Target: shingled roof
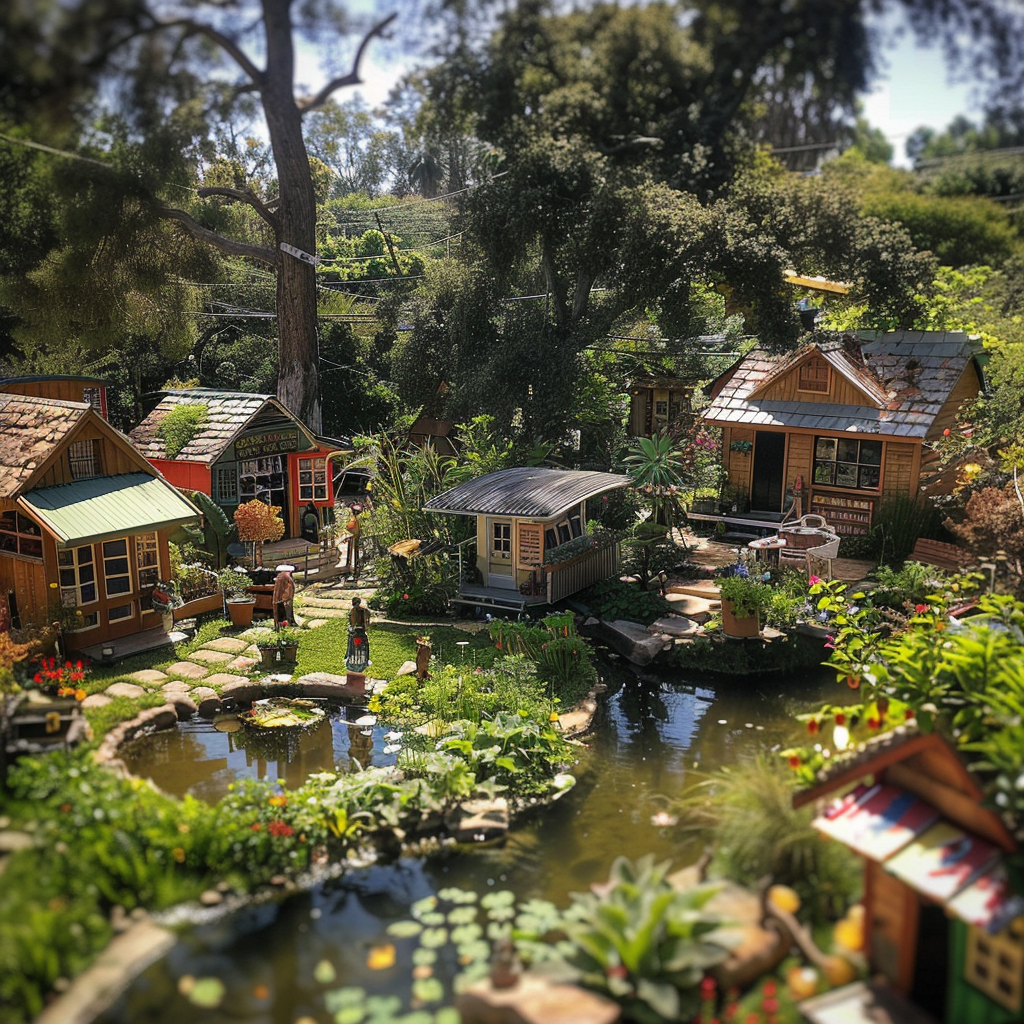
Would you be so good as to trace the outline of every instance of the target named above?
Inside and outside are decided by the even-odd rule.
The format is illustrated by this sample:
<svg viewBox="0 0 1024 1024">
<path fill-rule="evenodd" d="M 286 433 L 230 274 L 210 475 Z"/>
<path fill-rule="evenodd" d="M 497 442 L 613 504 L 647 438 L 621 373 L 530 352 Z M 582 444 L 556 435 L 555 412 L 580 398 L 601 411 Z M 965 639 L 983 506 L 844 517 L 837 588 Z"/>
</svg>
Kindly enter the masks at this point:
<svg viewBox="0 0 1024 1024">
<path fill-rule="evenodd" d="M 161 425 L 174 408 L 184 405 L 204 404 L 207 408 L 207 420 L 205 425 L 174 458 L 178 460 L 211 464 L 216 461 L 243 429 L 270 403 L 285 417 L 294 418 L 270 395 L 198 389 L 169 391 L 144 420 L 130 432 L 129 437 L 135 448 L 148 459 L 169 459 L 165 442 L 157 433 Z"/>
<path fill-rule="evenodd" d="M 13 497 L 61 443 L 90 412 L 89 404 L 0 393 L 0 497 Z"/>
<path fill-rule="evenodd" d="M 858 337 L 848 335 L 806 345 L 791 353 L 776 356 L 760 349 L 753 350 L 722 378 L 719 389 L 703 416 L 715 423 L 838 431 L 852 431 L 919 438 L 924 438 L 974 355 L 969 338 L 961 332 L 864 332 Z M 771 382 L 788 373 L 814 349 L 865 395 L 865 405 L 842 405 L 828 402 L 767 400 L 763 396 Z"/>
</svg>

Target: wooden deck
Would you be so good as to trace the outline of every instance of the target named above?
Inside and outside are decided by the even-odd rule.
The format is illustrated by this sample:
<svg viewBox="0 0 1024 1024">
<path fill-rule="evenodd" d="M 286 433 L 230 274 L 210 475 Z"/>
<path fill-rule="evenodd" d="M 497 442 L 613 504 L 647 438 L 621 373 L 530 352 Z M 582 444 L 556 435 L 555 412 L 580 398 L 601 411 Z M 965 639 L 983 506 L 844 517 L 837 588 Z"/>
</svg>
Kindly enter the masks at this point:
<svg viewBox="0 0 1024 1024">
<path fill-rule="evenodd" d="M 545 596 L 527 598 L 514 589 L 508 588 L 487 587 L 479 584 L 462 584 L 452 603 L 458 606 L 477 607 L 487 610 L 493 609 L 500 612 L 514 611 L 522 612 L 528 604 L 542 603 L 546 600 Z"/>
<path fill-rule="evenodd" d="M 96 644 L 74 650 L 71 655 L 87 657 L 93 661 L 100 663 L 111 663 L 123 660 L 134 655 L 185 641 L 190 634 L 178 629 L 167 629 L 161 626 L 103 643 Z M 103 657 L 103 647 L 113 647 L 114 653 L 112 657 Z"/>
</svg>

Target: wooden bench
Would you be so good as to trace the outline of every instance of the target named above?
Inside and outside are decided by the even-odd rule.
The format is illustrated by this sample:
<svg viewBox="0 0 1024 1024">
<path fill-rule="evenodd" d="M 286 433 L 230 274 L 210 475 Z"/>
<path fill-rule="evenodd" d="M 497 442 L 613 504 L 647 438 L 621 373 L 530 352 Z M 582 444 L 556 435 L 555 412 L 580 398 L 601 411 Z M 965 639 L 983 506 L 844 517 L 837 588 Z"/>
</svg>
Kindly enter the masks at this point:
<svg viewBox="0 0 1024 1024">
<path fill-rule="evenodd" d="M 961 571 L 971 560 L 969 553 L 963 549 L 953 544 L 926 538 L 918 538 L 908 560 L 931 566 L 952 572 Z"/>
</svg>

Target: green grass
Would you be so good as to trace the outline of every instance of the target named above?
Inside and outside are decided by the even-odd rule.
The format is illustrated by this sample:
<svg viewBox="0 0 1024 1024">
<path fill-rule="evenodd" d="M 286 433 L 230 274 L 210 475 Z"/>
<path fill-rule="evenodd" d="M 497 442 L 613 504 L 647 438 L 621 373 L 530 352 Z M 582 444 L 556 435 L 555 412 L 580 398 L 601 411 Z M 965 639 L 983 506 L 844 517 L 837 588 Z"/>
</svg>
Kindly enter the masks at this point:
<svg viewBox="0 0 1024 1024">
<path fill-rule="evenodd" d="M 317 672 L 344 674 L 348 634 L 346 621 L 336 618 L 304 634 L 299 645 L 296 676 Z M 371 673 L 375 678 L 393 679 L 404 662 L 415 660 L 416 637 L 424 632 L 424 628 L 411 623 L 407 625 L 385 624 L 371 626 L 367 632 L 370 647 Z M 491 666 L 497 653 L 486 631 L 471 633 L 448 626 L 430 625 L 429 630 L 435 658 L 442 663 Z M 468 641 L 468 647 L 458 648 L 457 641 Z"/>
</svg>

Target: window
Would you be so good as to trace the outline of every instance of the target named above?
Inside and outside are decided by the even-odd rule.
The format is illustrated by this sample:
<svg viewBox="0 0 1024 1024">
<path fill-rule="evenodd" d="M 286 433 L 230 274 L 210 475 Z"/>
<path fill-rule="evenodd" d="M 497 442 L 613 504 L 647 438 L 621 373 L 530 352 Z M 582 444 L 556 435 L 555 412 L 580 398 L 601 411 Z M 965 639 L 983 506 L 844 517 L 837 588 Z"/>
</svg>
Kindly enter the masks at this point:
<svg viewBox="0 0 1024 1024">
<path fill-rule="evenodd" d="M 807 392 L 828 393 L 829 377 L 829 366 L 826 360 L 820 356 L 811 356 L 800 365 L 798 372 L 798 390 Z"/>
<path fill-rule="evenodd" d="M 1024 984 L 1024 918 L 1018 918 L 997 935 L 990 935 L 981 928 L 971 928 L 968 933 L 964 966 L 964 977 L 967 982 L 980 990 L 1001 1006 L 1015 1014 L 1021 1010 Z"/>
<path fill-rule="evenodd" d="M 299 502 L 320 501 L 326 501 L 328 496 L 326 462 L 326 458 L 304 458 L 298 460 L 299 476 Z"/>
<path fill-rule="evenodd" d="M 100 456 L 100 443 L 98 439 L 88 439 L 71 442 L 68 447 L 68 453 L 71 475 L 74 480 L 90 479 L 102 475 L 102 470 Z"/>
<path fill-rule="evenodd" d="M 14 510 L 9 510 L 0 514 L 0 551 L 36 560 L 42 560 L 43 554 L 41 528 L 34 521 Z"/>
<path fill-rule="evenodd" d="M 494 522 L 492 526 L 492 557 L 498 559 L 511 559 L 511 523 Z"/>
<path fill-rule="evenodd" d="M 93 546 L 87 545 L 82 547 L 58 549 L 58 561 L 62 606 L 76 608 L 95 602 L 98 598 L 95 573 Z"/>
<path fill-rule="evenodd" d="M 102 413 L 101 390 L 99 387 L 83 387 L 83 402 L 91 406 L 98 412 Z"/>
<path fill-rule="evenodd" d="M 156 532 L 135 536 L 136 559 L 139 587 L 144 588 L 155 586 L 159 579 L 159 563 L 158 556 L 157 535 Z"/>
<path fill-rule="evenodd" d="M 107 597 L 113 597 L 132 592 L 132 585 L 128 552 L 128 540 L 123 538 L 103 543 L 103 567 Z"/>
<path fill-rule="evenodd" d="M 133 617 L 134 613 L 134 609 L 132 603 L 128 603 L 110 607 L 108 611 L 108 623 L 113 623 L 120 620 Z"/>
<path fill-rule="evenodd" d="M 238 486 L 237 463 L 215 466 L 213 499 L 220 504 L 233 504 L 238 502 Z"/>
<path fill-rule="evenodd" d="M 846 488 L 875 490 L 879 488 L 882 451 L 882 442 L 852 438 L 839 438 L 817 437 L 815 443 L 814 483 Z"/>
</svg>

